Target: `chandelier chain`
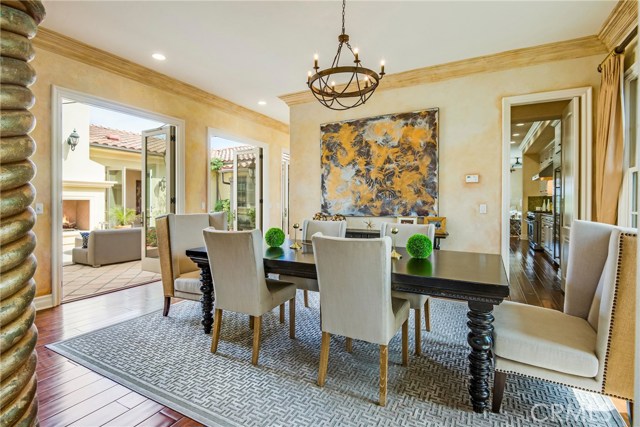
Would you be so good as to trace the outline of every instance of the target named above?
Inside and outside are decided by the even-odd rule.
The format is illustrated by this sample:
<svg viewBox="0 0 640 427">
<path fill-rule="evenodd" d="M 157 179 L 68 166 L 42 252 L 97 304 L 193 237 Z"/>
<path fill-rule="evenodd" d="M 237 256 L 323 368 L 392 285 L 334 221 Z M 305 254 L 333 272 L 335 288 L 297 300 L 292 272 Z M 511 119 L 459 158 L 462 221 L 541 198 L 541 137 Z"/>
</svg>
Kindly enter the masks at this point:
<svg viewBox="0 0 640 427">
<path fill-rule="evenodd" d="M 345 34 L 345 14 L 346 4 L 346 0 L 343 0 L 342 11 L 342 34 Z"/>
</svg>

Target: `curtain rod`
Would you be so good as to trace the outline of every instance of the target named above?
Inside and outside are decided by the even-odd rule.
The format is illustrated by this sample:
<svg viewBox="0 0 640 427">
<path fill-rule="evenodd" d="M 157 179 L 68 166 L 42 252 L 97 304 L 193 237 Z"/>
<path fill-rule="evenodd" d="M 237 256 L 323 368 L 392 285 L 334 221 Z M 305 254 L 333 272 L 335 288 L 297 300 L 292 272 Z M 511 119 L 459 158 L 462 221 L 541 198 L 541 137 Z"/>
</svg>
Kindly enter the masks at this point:
<svg viewBox="0 0 640 427">
<path fill-rule="evenodd" d="M 598 65 L 598 72 L 602 72 L 602 65 L 610 56 L 624 53 L 625 49 L 638 34 L 638 26 L 636 26 L 621 43 L 621 44 L 614 48 L 614 50 L 609 53 L 602 62 Z"/>
</svg>

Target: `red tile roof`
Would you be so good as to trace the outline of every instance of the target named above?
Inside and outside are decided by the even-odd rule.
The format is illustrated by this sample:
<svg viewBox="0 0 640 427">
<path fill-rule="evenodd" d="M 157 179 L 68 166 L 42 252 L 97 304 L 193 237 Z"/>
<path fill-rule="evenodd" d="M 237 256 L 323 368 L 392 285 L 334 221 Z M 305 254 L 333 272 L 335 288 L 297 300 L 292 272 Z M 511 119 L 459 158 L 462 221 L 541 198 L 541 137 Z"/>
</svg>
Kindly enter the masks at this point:
<svg viewBox="0 0 640 427">
<path fill-rule="evenodd" d="M 255 155 L 253 152 L 245 153 L 244 152 L 254 149 L 256 147 L 250 146 L 242 146 L 234 148 L 228 148 L 216 150 L 212 150 L 211 155 L 211 159 L 217 158 L 221 159 L 225 163 L 221 170 L 227 171 L 233 169 L 233 155 L 234 151 L 239 152 L 238 158 L 240 167 L 248 167 L 255 162 Z"/>
<path fill-rule="evenodd" d="M 90 145 L 99 146 L 123 150 L 141 152 L 142 138 L 140 133 L 119 130 L 97 125 L 90 125 L 89 133 L 90 139 Z M 147 147 L 148 151 L 155 153 L 165 153 L 165 142 L 163 139 L 151 138 Z"/>
</svg>

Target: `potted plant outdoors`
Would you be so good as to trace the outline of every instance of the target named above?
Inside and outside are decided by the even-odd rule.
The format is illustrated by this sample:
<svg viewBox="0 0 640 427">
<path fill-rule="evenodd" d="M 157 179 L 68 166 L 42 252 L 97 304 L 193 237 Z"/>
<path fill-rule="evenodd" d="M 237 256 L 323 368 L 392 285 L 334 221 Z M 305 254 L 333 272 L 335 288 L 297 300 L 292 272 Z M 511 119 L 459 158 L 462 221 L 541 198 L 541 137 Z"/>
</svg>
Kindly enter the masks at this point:
<svg viewBox="0 0 640 427">
<path fill-rule="evenodd" d="M 134 222 L 137 220 L 138 216 L 135 210 L 130 208 L 126 208 L 121 206 L 115 206 L 110 209 L 109 216 L 111 222 L 115 223 L 115 229 L 124 228 L 131 228 Z"/>
</svg>

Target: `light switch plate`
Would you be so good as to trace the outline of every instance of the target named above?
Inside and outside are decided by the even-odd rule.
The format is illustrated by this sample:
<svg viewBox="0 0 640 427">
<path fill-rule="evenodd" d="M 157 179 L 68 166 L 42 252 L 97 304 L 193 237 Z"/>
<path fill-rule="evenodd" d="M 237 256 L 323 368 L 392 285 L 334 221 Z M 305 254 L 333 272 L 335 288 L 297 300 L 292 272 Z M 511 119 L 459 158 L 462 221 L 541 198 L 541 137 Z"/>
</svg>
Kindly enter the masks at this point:
<svg viewBox="0 0 640 427">
<path fill-rule="evenodd" d="M 43 203 L 36 203 L 35 206 L 35 210 L 36 214 L 43 214 L 44 212 L 44 208 Z"/>
<path fill-rule="evenodd" d="M 485 204 L 480 204 L 479 206 L 479 210 L 480 214 L 486 214 L 487 212 L 487 205 Z"/>
<path fill-rule="evenodd" d="M 465 178 L 465 182 L 468 183 L 478 183 L 479 181 L 479 175 L 475 174 L 471 174 L 473 175 L 466 175 Z"/>
</svg>

